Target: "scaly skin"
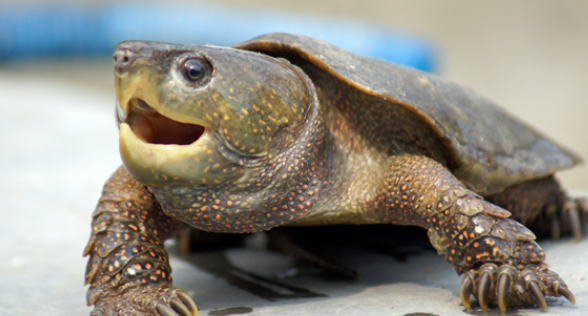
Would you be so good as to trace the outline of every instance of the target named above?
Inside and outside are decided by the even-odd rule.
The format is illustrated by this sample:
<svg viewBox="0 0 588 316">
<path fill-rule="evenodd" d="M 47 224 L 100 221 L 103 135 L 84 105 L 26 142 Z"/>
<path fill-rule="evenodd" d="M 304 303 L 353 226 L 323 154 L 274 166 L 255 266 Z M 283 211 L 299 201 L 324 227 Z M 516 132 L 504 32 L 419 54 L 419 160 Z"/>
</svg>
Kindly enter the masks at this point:
<svg viewBox="0 0 588 316">
<path fill-rule="evenodd" d="M 261 54 L 232 49 L 131 41 L 119 44 L 114 55 L 121 156 L 124 164 L 107 183 L 93 218 L 92 235 L 85 252 L 89 257 L 86 276 L 88 304 L 97 306 L 92 314 L 101 316 L 128 315 L 196 315 L 196 306 L 186 294 L 172 287 L 169 264 L 162 242 L 190 225 L 209 232 L 245 233 L 292 225 L 373 224 L 415 225 L 427 229 L 432 244 L 464 277 L 461 289 L 462 303 L 469 308 L 470 293 L 478 298 L 481 306 L 498 305 L 501 310 L 537 304 L 546 310 L 544 295 L 564 296 L 574 303 L 574 297 L 559 276 L 547 268 L 544 251 L 534 242 L 535 234 L 508 216 L 512 213 L 487 201 L 471 189 L 480 184 L 471 181 L 488 175 L 494 188 L 510 181 L 507 176 L 517 175 L 504 161 L 493 169 L 491 162 L 459 160 L 448 135 L 442 135 L 421 113 L 355 87 L 341 78 L 317 68 L 318 62 L 299 62 L 299 66 Z M 493 197 L 506 208 L 512 201 L 520 211 L 515 215 L 529 219 L 555 212 L 577 215 L 557 186 L 549 182 L 509 188 Z M 544 202 L 531 204 L 516 196 L 535 190 L 548 197 Z M 450 170 L 460 170 L 470 182 L 465 186 Z M 560 153 L 562 167 L 575 160 Z M 463 119 L 464 132 L 476 126 Z M 473 166 L 480 169 L 471 175 L 467 168 Z M 571 220 L 572 229 L 579 226 L 579 220 Z M 518 132 L 524 128 L 511 122 Z M 532 140 L 539 136 L 526 133 Z"/>
<path fill-rule="evenodd" d="M 473 293 L 485 310 L 489 304 L 498 304 L 503 312 L 509 306 L 514 307 L 529 306 L 538 303 L 542 310 L 547 309 L 543 295 L 558 296 L 565 295 L 571 302 L 575 300 L 562 279 L 544 263 L 545 255 L 539 246 L 534 242 L 535 236 L 530 230 L 509 217 L 511 213 L 486 201 L 478 195 L 464 187 L 450 172 L 436 161 L 422 156 L 402 155 L 394 158 L 389 170 L 390 174 L 385 184 L 381 185 L 373 201 L 365 207 L 383 223 L 420 226 L 428 230 L 428 234 L 432 244 L 449 262 L 453 263 L 458 274 L 466 272 L 461 291 L 462 303 L 469 308 L 469 295 Z M 516 290 L 519 285 L 526 290 L 522 292 Z"/>
<path fill-rule="evenodd" d="M 166 252 L 163 248 L 163 241 L 184 229 L 186 225 L 165 215 L 151 193 L 144 186 L 129 175 L 121 166 L 105 184 L 102 196 L 93 216 L 92 235 L 83 255 L 89 256 L 86 272 L 85 283 L 90 285 L 87 295 L 87 305 L 95 305 L 92 315 L 100 316 L 113 315 L 142 315 L 143 313 L 153 315 L 197 315 L 196 307 L 192 300 L 182 291 L 172 287 L 171 270 Z"/>
</svg>

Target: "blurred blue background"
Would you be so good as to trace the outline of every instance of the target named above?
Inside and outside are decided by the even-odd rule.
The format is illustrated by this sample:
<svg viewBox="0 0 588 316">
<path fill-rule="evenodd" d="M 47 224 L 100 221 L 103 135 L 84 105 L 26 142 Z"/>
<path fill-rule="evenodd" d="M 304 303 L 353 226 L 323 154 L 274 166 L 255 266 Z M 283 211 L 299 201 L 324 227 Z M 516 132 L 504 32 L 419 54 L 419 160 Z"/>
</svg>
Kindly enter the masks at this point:
<svg viewBox="0 0 588 316">
<path fill-rule="evenodd" d="M 106 178 L 120 163 L 114 114 L 115 97 L 111 54 L 118 40 L 141 39 L 200 44 L 229 45 L 266 32 L 289 31 L 319 37 L 355 52 L 428 69 L 448 79 L 470 87 L 500 104 L 510 113 L 588 159 L 588 58 L 588 0 L 505 0 L 483 1 L 459 0 L 430 1 L 422 0 L 185 0 L 154 1 L 124 0 L 0 0 L 0 139 L 3 145 L 0 156 L 0 217 L 0 315 L 88 315 L 91 309 L 84 305 L 83 269 L 87 261 L 80 256 L 89 235 L 91 214 Z M 362 315 L 375 310 L 382 314 L 403 314 L 415 311 L 446 315 L 463 315 L 459 302 L 459 279 L 451 272 L 440 279 L 436 273 L 450 267 L 440 256 L 433 264 L 435 273 L 408 262 L 400 277 L 414 281 L 417 291 L 407 291 L 406 283 L 379 285 L 392 276 L 384 272 L 376 287 L 360 287 L 361 296 L 332 297 L 312 305 L 288 302 L 257 303 L 254 308 L 264 315 L 283 303 L 293 316 L 306 306 L 323 306 L 317 313 Z M 587 315 L 588 294 L 585 239 L 582 244 L 564 240 L 546 251 L 552 267 L 567 265 L 560 271 L 579 300 L 576 308 L 551 302 L 547 314 L 537 310 L 523 310 L 527 315 Z M 203 309 L 250 305 L 251 298 L 210 276 L 174 262 L 174 279 L 179 285 L 196 287 L 198 291 L 191 294 Z M 588 166 L 584 165 L 558 174 L 563 186 L 576 194 L 588 195 Z M 214 305 L 224 298 L 231 303 Z"/>
<path fill-rule="evenodd" d="M 493 1 L 448 0 L 441 1 L 369 0 L 178 0 L 161 1 L 125 0 L 0 0 L 0 75 L 5 74 L 9 77 L 28 76 L 51 81 L 63 81 L 78 87 L 88 87 L 112 95 L 112 70 L 110 57 L 116 43 L 122 40 L 136 39 L 199 44 L 230 45 L 267 32 L 292 32 L 321 38 L 356 53 L 383 59 L 435 73 L 461 84 L 469 86 L 505 107 L 516 116 L 588 158 L 588 124 L 584 124 L 588 113 L 586 88 L 588 84 L 588 1 L 576 0 L 553 1 L 549 0 Z M 561 174 L 562 181 L 576 187 L 586 186 L 588 167 L 584 166 Z"/>
<path fill-rule="evenodd" d="M 48 5 L 44 4 L 27 7 L 6 7 L 0 14 L 0 59 L 20 59 L 53 56 L 98 56 L 111 54 L 115 45 L 120 41 L 134 39 L 179 43 L 206 44 L 226 46 L 269 32 L 285 32 L 305 35 L 325 40 L 343 48 L 359 54 L 386 60 L 425 71 L 433 71 L 437 62 L 435 50 L 431 43 L 409 33 L 390 27 L 353 19 L 347 19 L 266 9 L 240 9 L 206 3 L 153 3 L 113 2 L 90 7 L 77 4 Z"/>
<path fill-rule="evenodd" d="M 25 76 L 97 90 L 109 95 L 113 94 L 111 56 L 116 43 L 123 40 L 136 39 L 197 44 L 230 45 L 267 32 L 292 32 L 320 38 L 357 53 L 433 72 L 461 84 L 466 85 L 497 102 L 514 114 L 556 140 L 588 158 L 588 143 L 582 138 L 588 135 L 588 125 L 584 123 L 588 113 L 586 89 L 588 82 L 588 1 L 576 0 L 553 1 L 549 0 L 493 1 L 448 0 L 444 1 L 366 0 L 173 0 L 164 1 L 124 0 L 0 0 L 0 75 L 5 74 L 9 77 Z M 584 166 L 561 174 L 562 181 L 577 187 L 585 186 L 588 168 Z"/>
</svg>

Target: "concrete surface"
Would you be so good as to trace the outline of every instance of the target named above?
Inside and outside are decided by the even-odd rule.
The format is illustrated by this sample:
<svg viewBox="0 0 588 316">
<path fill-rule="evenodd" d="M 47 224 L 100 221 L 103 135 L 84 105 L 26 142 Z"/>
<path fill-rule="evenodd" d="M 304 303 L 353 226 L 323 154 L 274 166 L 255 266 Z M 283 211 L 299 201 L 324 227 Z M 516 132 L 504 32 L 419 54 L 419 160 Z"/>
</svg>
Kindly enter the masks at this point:
<svg viewBox="0 0 588 316">
<path fill-rule="evenodd" d="M 114 95 L 109 61 L 54 61 L 50 63 L 32 62 L 0 65 L 0 132 L 3 148 L 0 157 L 0 196 L 2 200 L 0 232 L 0 315 L 87 315 L 90 309 L 84 305 L 83 273 L 86 260 L 80 256 L 89 235 L 90 215 L 98 198 L 103 182 L 119 164 L 117 136 L 113 113 Z M 466 1 L 427 2 L 419 1 L 369 1 L 365 0 L 280 2 L 256 0 L 247 5 L 326 13 L 370 20 L 415 31 L 436 41 L 443 52 L 443 75 L 472 87 L 504 105 L 508 110 L 588 158 L 586 90 L 588 83 L 588 3 L 567 1 L 474 2 Z M 460 280 L 443 259 L 428 251 L 420 251 L 402 262 L 390 256 L 363 249 L 332 249 L 329 254 L 359 271 L 363 278 L 359 281 L 333 281 L 296 267 L 291 257 L 252 248 L 196 254 L 188 258 L 177 256 L 172 257 L 175 284 L 184 289 L 195 299 L 203 315 L 225 315 L 248 312 L 252 315 L 501 315 L 497 312 L 463 312 L 458 293 Z M 558 242 L 542 242 L 550 264 L 567 282 L 578 300 L 575 307 L 558 298 L 550 300 L 547 314 L 531 309 L 508 311 L 509 315 L 588 315 L 588 237 L 577 243 L 564 237 Z M 562 173 L 561 178 L 565 186 L 578 193 L 588 191 L 587 168 L 581 167 Z M 228 5 L 244 5 L 244 1 L 221 0 Z M 300 277 L 281 279 L 296 270 Z"/>
</svg>

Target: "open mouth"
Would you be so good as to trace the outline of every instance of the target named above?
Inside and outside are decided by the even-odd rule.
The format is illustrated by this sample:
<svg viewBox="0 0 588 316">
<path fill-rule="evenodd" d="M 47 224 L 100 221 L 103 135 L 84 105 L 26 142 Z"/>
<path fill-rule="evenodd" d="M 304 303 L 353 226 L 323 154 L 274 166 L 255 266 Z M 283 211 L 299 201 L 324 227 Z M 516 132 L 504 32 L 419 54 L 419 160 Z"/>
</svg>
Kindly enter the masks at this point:
<svg viewBox="0 0 588 316">
<path fill-rule="evenodd" d="M 142 100 L 135 98 L 129 102 L 131 109 L 127 121 L 135 135 L 144 142 L 152 144 L 160 144 L 167 145 L 171 144 L 182 145 L 187 145 L 196 142 L 203 134 L 205 130 L 204 126 L 193 124 L 177 122 L 162 115 Z"/>
</svg>

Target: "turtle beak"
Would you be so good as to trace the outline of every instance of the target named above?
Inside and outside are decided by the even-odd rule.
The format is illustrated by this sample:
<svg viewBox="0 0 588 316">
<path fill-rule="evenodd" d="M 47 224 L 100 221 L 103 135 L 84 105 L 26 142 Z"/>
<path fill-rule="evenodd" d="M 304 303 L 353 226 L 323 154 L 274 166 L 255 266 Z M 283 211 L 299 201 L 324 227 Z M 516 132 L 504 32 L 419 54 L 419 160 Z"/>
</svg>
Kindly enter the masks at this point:
<svg viewBox="0 0 588 316">
<path fill-rule="evenodd" d="M 146 185 L 156 187 L 166 186 L 177 182 L 196 184 L 208 180 L 204 175 L 207 171 L 207 164 L 200 163 L 200 161 L 218 160 L 216 152 L 209 149 L 215 147 L 214 136 L 210 129 L 202 125 L 180 122 L 162 114 L 159 110 L 163 106 L 158 103 L 152 105 L 146 102 L 145 99 L 155 99 L 142 92 L 144 88 L 136 89 L 129 85 L 129 91 L 135 91 L 128 96 L 123 89 L 117 105 L 117 118 L 120 122 L 119 142 L 121 157 L 126 168 L 133 176 Z M 121 103 L 120 99 L 129 101 Z"/>
<path fill-rule="evenodd" d="M 204 184 L 211 179 L 210 168 L 206 161 L 221 161 L 222 157 L 217 152 L 210 149 L 215 147 L 215 137 L 209 128 L 196 124 L 178 122 L 161 114 L 151 106 L 141 99 L 132 97 L 128 104 L 129 108 L 126 112 L 122 106 L 117 112 L 120 121 L 124 119 L 120 125 L 119 142 L 121 157 L 126 168 L 133 176 L 146 185 L 154 187 L 160 187 L 183 183 L 188 183 L 194 185 Z"/>
<path fill-rule="evenodd" d="M 183 123 L 173 120 L 161 114 L 143 100 L 138 98 L 134 98 L 129 101 L 130 112 L 123 122 L 128 124 L 138 138 L 147 143 L 169 145 L 167 144 L 186 145 L 191 144 L 197 141 L 204 133 L 205 127 L 199 124 Z"/>
<path fill-rule="evenodd" d="M 161 104 L 160 87 L 162 78 L 161 69 L 152 58 L 153 50 L 150 43 L 132 41 L 119 44 L 113 56 L 115 72 L 115 86 L 117 98 L 116 107 L 116 115 L 119 125 L 126 123 L 141 141 L 152 144 L 168 144 L 187 145 L 196 141 L 203 135 L 205 128 L 201 121 L 197 118 L 175 113 L 164 104 Z"/>
<path fill-rule="evenodd" d="M 195 115 L 180 111 L 170 102 L 167 94 L 162 97 L 161 93 L 167 81 L 163 68 L 158 66 L 157 61 L 150 57 L 152 50 L 147 50 L 148 56 L 141 56 L 144 46 L 153 44 L 138 42 L 123 42 L 116 47 L 115 58 L 116 117 L 119 124 L 119 142 L 121 157 L 126 168 L 134 177 L 147 186 L 160 187 L 188 184 L 195 186 L 223 183 L 240 175 L 219 167 L 231 164 L 216 149 L 216 139 L 209 122 Z"/>
<path fill-rule="evenodd" d="M 116 99 L 115 114 L 115 115 L 117 126 L 120 126 L 120 124 L 126 121 L 126 114 L 124 110 L 123 111 L 118 101 L 118 99 Z"/>
</svg>

